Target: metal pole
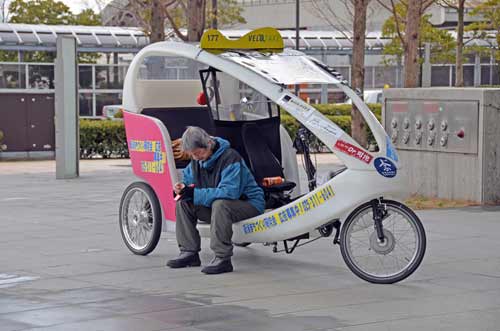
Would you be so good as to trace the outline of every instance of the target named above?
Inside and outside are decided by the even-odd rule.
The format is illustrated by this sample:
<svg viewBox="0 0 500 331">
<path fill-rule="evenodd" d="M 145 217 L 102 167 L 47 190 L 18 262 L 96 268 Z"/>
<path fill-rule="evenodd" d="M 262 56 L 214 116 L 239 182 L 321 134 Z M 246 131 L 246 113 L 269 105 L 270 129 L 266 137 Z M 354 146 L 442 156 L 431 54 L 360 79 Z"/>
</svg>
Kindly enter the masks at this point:
<svg viewBox="0 0 500 331">
<path fill-rule="evenodd" d="M 328 84 L 321 84 L 321 95 L 320 102 L 323 104 L 327 104 L 328 102 Z M 326 64 L 327 60 L 326 53 L 324 49 L 322 52 L 322 62 Z"/>
<path fill-rule="evenodd" d="M 478 53 L 475 54 L 474 74 L 474 86 L 477 87 L 481 85 L 481 73 L 480 54 Z"/>
<path fill-rule="evenodd" d="M 57 55 L 55 68 L 56 72 L 55 83 L 55 120 L 56 142 L 56 179 L 64 179 L 75 178 L 79 176 L 79 113 L 78 90 L 78 78 L 76 44 L 76 39 L 71 36 L 59 36 L 57 39 Z"/>
<path fill-rule="evenodd" d="M 423 62 L 422 69 L 422 87 L 430 87 L 431 85 L 431 81 L 432 67 L 430 59 L 431 55 L 431 44 L 429 43 L 425 43 L 424 64 Z"/>
<path fill-rule="evenodd" d="M 300 21 L 300 1 L 298 0 L 296 0 L 296 44 L 296 50 L 299 50 L 299 39 Z M 295 93 L 297 97 L 299 97 L 300 89 L 300 85 L 296 84 L 295 87 Z"/>
</svg>

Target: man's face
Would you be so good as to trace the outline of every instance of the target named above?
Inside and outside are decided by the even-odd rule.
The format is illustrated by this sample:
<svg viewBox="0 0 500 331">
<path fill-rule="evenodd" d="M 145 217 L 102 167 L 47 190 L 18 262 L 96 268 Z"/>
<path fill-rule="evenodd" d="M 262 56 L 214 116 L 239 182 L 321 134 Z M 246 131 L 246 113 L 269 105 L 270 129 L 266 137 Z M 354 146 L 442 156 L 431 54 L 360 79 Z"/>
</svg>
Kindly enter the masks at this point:
<svg viewBox="0 0 500 331">
<path fill-rule="evenodd" d="M 212 152 L 210 148 L 196 148 L 190 152 L 191 157 L 195 160 L 200 161 L 205 161 L 211 156 Z"/>
</svg>

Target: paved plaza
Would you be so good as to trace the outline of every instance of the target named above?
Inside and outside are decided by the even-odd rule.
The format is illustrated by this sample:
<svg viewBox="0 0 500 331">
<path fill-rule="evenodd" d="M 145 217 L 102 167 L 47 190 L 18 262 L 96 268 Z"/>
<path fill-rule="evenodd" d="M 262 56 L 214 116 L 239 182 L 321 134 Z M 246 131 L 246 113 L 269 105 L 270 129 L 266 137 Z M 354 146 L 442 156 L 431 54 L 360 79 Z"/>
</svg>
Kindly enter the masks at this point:
<svg viewBox="0 0 500 331">
<path fill-rule="evenodd" d="M 386 330 L 451 330 L 455 331 L 500 330 L 500 207 L 474 207 L 458 209 L 419 211 L 428 236 L 427 252 L 421 267 L 409 279 L 394 285 L 372 285 L 358 278 L 344 265 L 338 246 L 333 246 L 331 238 L 322 239 L 298 249 L 291 255 L 272 253 L 271 248 L 258 244 L 235 249 L 233 273 L 211 276 L 203 275 L 198 268 L 174 270 L 164 267 L 166 260 L 178 255 L 175 236 L 164 232 L 156 251 L 145 257 L 132 255 L 123 243 L 118 226 L 118 208 L 122 192 L 134 179 L 128 160 L 95 160 L 81 162 L 81 177 L 73 180 L 56 180 L 54 161 L 20 162 L 0 162 L 0 330 L 52 330 L 71 331 L 117 330 L 234 331 L 276 330 L 280 331 L 311 330 L 379 331 Z M 212 257 L 208 249 L 208 241 L 203 239 L 202 263 L 207 263 Z M 325 169 L 329 163 L 320 163 L 320 169 Z"/>
</svg>

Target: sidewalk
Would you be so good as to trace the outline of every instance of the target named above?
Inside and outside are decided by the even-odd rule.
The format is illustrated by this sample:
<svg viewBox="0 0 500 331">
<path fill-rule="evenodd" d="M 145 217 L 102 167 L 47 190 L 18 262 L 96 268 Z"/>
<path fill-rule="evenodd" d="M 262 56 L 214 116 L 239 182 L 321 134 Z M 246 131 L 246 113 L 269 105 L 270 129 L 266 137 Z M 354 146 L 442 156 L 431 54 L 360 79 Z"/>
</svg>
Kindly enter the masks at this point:
<svg viewBox="0 0 500 331">
<path fill-rule="evenodd" d="M 345 268 L 338 246 L 332 246 L 331 238 L 322 239 L 298 249 L 291 255 L 272 253 L 270 247 L 254 244 L 246 248 L 235 248 L 235 273 L 207 277 L 197 268 L 175 270 L 164 267 L 166 260 L 177 255 L 175 236 L 165 232 L 156 250 L 146 257 L 132 255 L 124 245 L 118 229 L 118 208 L 122 192 L 129 183 L 135 180 L 128 160 L 92 160 L 81 162 L 81 177 L 73 180 L 56 180 L 54 161 L 18 162 L 0 162 L 0 326 L 0 331 L 15 330 L 87 331 L 100 330 L 174 330 L 178 331 L 315 330 L 377 331 L 382 330 L 500 330 L 500 207 L 418 211 L 428 236 L 428 248 L 423 263 L 414 275 L 399 284 L 382 286 L 365 283 Z M 208 249 L 208 241 L 203 239 L 202 263 L 207 263 L 212 257 Z M 327 160 L 318 159 L 318 165 L 325 168 L 336 166 Z"/>
</svg>

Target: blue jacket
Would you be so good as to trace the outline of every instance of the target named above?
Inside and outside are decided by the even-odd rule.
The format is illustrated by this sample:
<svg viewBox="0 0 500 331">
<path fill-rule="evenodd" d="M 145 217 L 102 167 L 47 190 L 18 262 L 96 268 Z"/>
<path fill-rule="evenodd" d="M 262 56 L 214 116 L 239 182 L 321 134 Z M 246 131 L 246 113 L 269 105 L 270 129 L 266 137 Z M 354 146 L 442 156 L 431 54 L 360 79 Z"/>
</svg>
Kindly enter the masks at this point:
<svg viewBox="0 0 500 331">
<path fill-rule="evenodd" d="M 228 141 L 215 136 L 216 144 L 214 152 L 207 161 L 200 161 L 192 160 L 188 166 L 183 170 L 183 182 L 187 185 L 194 184 L 194 204 L 210 207 L 215 200 L 221 199 L 238 200 L 236 199 L 246 200 L 250 203 L 261 213 L 264 211 L 265 205 L 263 190 L 258 186 L 253 176 L 242 158 L 237 151 L 231 149 Z"/>
</svg>

